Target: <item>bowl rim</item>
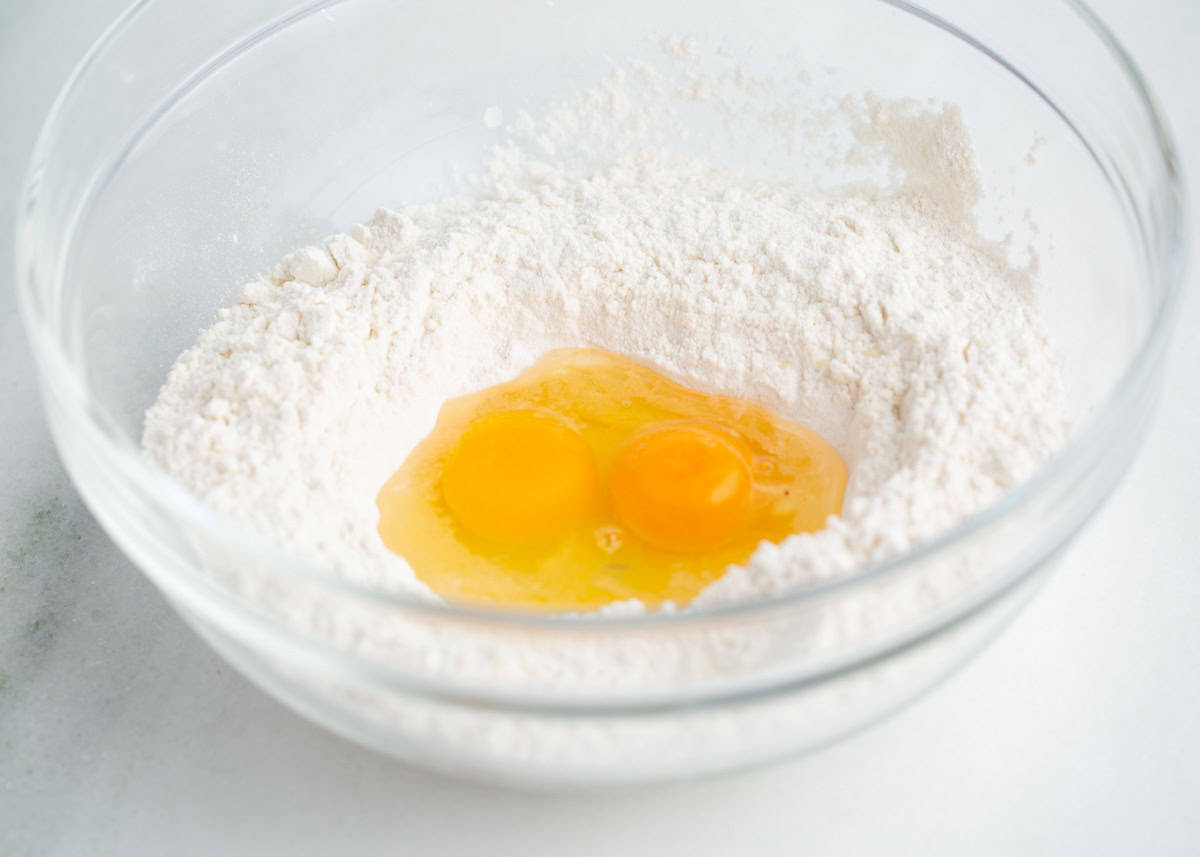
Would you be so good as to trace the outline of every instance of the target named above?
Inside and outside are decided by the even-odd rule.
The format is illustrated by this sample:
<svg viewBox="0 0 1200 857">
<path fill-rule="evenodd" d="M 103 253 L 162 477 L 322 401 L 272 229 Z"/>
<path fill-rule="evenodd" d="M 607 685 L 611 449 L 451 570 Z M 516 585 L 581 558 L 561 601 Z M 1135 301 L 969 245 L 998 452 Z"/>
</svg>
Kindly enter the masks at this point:
<svg viewBox="0 0 1200 857">
<path fill-rule="evenodd" d="M 1150 383 L 1165 354 L 1181 297 L 1187 250 L 1187 203 L 1177 146 L 1167 122 L 1141 71 L 1107 26 L 1082 0 L 1060 0 L 1094 35 L 1133 88 L 1161 161 L 1164 245 L 1157 281 L 1162 296 L 1119 380 L 1062 448 L 1033 475 L 937 536 L 894 557 L 862 566 L 852 573 L 763 598 L 691 608 L 676 613 L 606 616 L 580 623 L 578 616 L 450 604 L 353 583 L 312 561 L 288 554 L 263 537 L 216 513 L 172 477 L 146 460 L 133 440 L 92 396 L 82 375 L 74 369 L 66 349 L 42 311 L 31 258 L 41 176 L 71 98 L 95 62 L 156 0 L 138 0 L 110 24 L 84 55 L 58 93 L 39 132 L 21 190 L 15 226 L 16 287 L 22 319 L 39 366 L 42 385 L 60 385 L 87 405 L 79 415 L 115 462 L 155 502 L 166 506 L 170 513 L 222 541 L 235 543 L 241 555 L 266 562 L 271 569 L 303 582 L 383 606 L 439 618 L 557 629 L 658 628 L 756 614 L 854 589 L 897 574 L 964 541 L 1045 492 L 1061 474 L 1086 457 L 1113 418 Z M 1004 57 L 952 23 L 909 0 L 876 0 L 927 22 L 985 55 L 1015 77 L 1055 112 L 1085 148 L 1119 200 L 1129 193 L 1108 170 L 1088 140 L 1049 96 Z M 281 28 L 343 0 L 312 0 L 241 37 L 172 90 L 150 113 L 152 121 L 211 72 Z M 1133 237 L 1144 247 L 1150 246 L 1145 224 L 1138 219 Z M 95 191 L 94 181 L 75 204 L 75 220 Z M 246 600 L 207 581 L 235 602 Z M 943 616 L 942 624 L 951 624 L 962 610 Z M 1023 577 L 1017 569 L 1008 571 L 1010 584 Z M 63 243 L 69 245 L 74 236 L 74 220 Z M 139 139 L 145 124 L 130 139 Z M 61 270 L 51 275 L 57 284 Z"/>
</svg>

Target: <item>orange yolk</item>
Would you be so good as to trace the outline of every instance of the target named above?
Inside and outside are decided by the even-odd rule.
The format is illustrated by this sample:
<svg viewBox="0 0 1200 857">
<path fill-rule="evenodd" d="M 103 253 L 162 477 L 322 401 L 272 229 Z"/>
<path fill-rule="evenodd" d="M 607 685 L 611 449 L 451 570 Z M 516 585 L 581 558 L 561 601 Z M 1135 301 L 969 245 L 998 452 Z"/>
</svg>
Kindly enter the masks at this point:
<svg viewBox="0 0 1200 857">
<path fill-rule="evenodd" d="M 615 517 L 635 535 L 654 547 L 683 552 L 710 550 L 724 546 L 744 534 L 750 525 L 752 479 L 747 456 L 736 438 L 720 428 L 687 422 L 651 428 L 630 438 L 618 452 L 609 477 Z"/>
<path fill-rule="evenodd" d="M 689 389 L 625 357 L 594 349 L 560 349 L 511 381 L 443 403 L 433 432 L 415 448 L 378 494 L 379 532 L 385 545 L 406 560 L 419 580 L 448 601 L 538 610 L 583 611 L 634 598 L 653 608 L 668 602 L 683 607 L 731 565 L 745 562 L 763 540 L 778 542 L 792 534 L 820 530 L 840 510 L 847 474 L 838 453 L 816 433 L 749 401 Z"/>
</svg>

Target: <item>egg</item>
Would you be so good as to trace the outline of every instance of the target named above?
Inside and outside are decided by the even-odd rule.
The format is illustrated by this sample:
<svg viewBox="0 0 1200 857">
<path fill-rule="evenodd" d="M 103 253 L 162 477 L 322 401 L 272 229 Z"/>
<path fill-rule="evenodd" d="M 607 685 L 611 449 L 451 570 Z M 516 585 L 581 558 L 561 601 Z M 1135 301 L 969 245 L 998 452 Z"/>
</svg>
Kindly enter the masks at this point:
<svg viewBox="0 0 1200 857">
<path fill-rule="evenodd" d="M 627 357 L 595 348 L 555 349 L 514 380 L 444 402 L 431 435 L 418 444 L 378 493 L 379 533 L 385 545 L 408 562 L 418 579 L 448 602 L 564 612 L 589 610 L 634 598 L 652 609 L 669 602 L 682 608 L 733 564 L 745 562 L 762 541 L 780 542 L 791 534 L 818 531 L 841 507 L 848 472 L 835 449 L 815 432 L 748 400 L 692 390 Z"/>
</svg>

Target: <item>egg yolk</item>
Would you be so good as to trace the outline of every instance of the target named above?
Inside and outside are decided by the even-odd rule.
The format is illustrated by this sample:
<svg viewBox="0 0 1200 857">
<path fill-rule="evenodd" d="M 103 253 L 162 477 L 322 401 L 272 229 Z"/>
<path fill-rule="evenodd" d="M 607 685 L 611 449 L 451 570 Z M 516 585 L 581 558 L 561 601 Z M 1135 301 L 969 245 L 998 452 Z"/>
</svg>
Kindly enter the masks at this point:
<svg viewBox="0 0 1200 857">
<path fill-rule="evenodd" d="M 493 413 L 473 422 L 447 460 L 441 486 L 448 507 L 459 523 L 478 536 L 513 546 L 541 542 L 562 532 L 594 504 L 597 491 L 596 465 L 592 453 L 580 435 L 568 425 L 550 415 L 529 411 Z"/>
<path fill-rule="evenodd" d="M 609 479 L 615 515 L 633 534 L 653 546 L 673 551 L 703 551 L 722 547 L 744 534 L 750 525 L 752 477 L 747 456 L 730 432 L 698 423 L 685 423 L 654 427 L 631 438 L 618 450 Z"/>
<path fill-rule="evenodd" d="M 746 400 L 689 389 L 626 357 L 595 349 L 555 350 L 514 380 L 444 402 L 431 434 L 418 444 L 378 493 L 379 533 L 385 545 L 406 560 L 419 580 L 450 602 L 555 611 L 583 611 L 634 598 L 653 609 L 667 602 L 683 607 L 731 565 L 745 562 L 763 540 L 778 542 L 793 534 L 819 530 L 840 508 L 848 474 L 837 452 L 815 432 Z"/>
</svg>

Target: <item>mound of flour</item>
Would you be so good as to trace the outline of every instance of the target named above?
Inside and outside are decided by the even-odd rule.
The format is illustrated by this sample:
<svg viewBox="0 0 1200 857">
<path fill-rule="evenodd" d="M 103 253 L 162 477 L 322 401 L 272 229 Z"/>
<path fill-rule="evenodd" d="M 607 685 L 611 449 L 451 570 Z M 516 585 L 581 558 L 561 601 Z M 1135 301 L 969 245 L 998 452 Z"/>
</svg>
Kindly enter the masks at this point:
<svg viewBox="0 0 1200 857">
<path fill-rule="evenodd" d="M 702 605 L 767 595 L 838 576 L 932 538 L 1031 474 L 1064 442 L 1066 428 L 1058 368 L 1036 313 L 1030 272 L 1012 268 L 1001 248 L 980 238 L 970 214 L 979 193 L 972 152 L 956 109 L 893 105 L 867 98 L 856 112 L 853 130 L 861 147 L 890 162 L 902 179 L 885 188 L 862 185 L 823 190 L 784 180 L 764 180 L 656 146 L 631 147 L 607 162 L 578 165 L 553 157 L 553 145 L 501 147 L 471 194 L 389 212 L 285 258 L 270 274 L 246 285 L 237 301 L 176 362 L 145 421 L 145 453 L 220 513 L 357 583 L 434 598 L 378 537 L 375 494 L 429 429 L 443 400 L 513 377 L 552 347 L 595 346 L 629 355 L 692 387 L 751 398 L 817 430 L 841 452 L 851 474 L 842 512 L 824 530 L 761 546 L 744 566 L 734 567 L 698 597 Z M 584 103 L 592 118 L 628 112 L 627 105 L 604 98 Z"/>
</svg>

